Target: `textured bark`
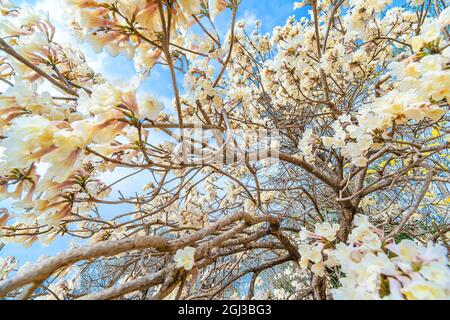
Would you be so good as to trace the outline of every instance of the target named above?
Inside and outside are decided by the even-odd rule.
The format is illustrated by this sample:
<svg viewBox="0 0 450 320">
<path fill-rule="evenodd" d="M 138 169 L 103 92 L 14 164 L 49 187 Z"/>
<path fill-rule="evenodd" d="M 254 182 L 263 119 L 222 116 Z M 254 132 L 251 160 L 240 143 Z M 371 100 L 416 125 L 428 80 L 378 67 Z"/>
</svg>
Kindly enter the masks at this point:
<svg viewBox="0 0 450 320">
<path fill-rule="evenodd" d="M 321 277 L 313 276 L 312 284 L 313 292 L 313 296 L 315 300 L 327 300 L 327 280 L 325 277 Z"/>
<path fill-rule="evenodd" d="M 340 225 L 340 229 L 337 236 L 340 243 L 341 242 L 346 242 L 348 238 L 351 231 L 354 218 L 356 212 L 350 201 L 345 201 L 345 202 L 341 204 L 342 211 L 341 212 Z"/>
<path fill-rule="evenodd" d="M 160 237 L 137 237 L 130 239 L 107 241 L 88 247 L 78 247 L 57 255 L 42 262 L 35 265 L 27 271 L 19 273 L 14 277 L 6 281 L 0 282 L 0 297 L 4 297 L 9 292 L 30 283 L 40 283 L 44 281 L 56 271 L 60 269 L 71 265 L 79 261 L 103 257 L 115 256 L 124 252 L 141 249 L 152 248 L 159 250 L 164 250 L 168 248 L 168 241 Z"/>
</svg>

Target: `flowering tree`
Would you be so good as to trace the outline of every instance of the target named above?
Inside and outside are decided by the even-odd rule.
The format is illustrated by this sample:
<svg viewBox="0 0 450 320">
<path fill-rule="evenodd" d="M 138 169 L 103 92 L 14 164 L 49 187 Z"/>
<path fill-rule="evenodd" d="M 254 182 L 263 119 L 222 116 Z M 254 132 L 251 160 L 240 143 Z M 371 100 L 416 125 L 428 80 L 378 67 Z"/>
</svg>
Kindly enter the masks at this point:
<svg viewBox="0 0 450 320">
<path fill-rule="evenodd" d="M 68 22 L 78 40 L 112 56 L 123 55 L 134 62 L 137 77 L 125 82 L 115 82 L 92 70 L 81 50 L 55 41 L 56 29 L 46 14 L 28 7 L 20 8 L 8 0 L 0 0 L 0 80 L 4 89 L 0 96 L 0 196 L 14 203 L 0 212 L 0 244 L 20 243 L 29 248 L 36 242 L 49 243 L 60 237 L 75 240 L 68 251 L 19 268 L 15 257 L 0 257 L 0 297 L 27 299 L 205 299 L 217 298 L 326 299 L 443 299 L 450 298 L 450 270 L 448 264 L 449 153 L 450 49 L 450 10 L 446 0 L 415 0 L 397 8 L 388 0 L 307 0 L 293 7 L 308 12 L 299 21 L 292 17 L 268 34 L 260 33 L 260 21 L 253 28 L 238 20 L 239 0 L 66 0 L 73 18 Z M 173 94 L 170 107 L 140 89 L 140 84 L 155 67 L 169 75 Z M 128 196 L 118 190 L 124 181 L 138 175 L 142 183 Z M 229 16 L 229 30 L 216 29 L 215 18 L 220 14 Z M 110 184 L 103 178 L 120 170 L 127 173 Z"/>
</svg>

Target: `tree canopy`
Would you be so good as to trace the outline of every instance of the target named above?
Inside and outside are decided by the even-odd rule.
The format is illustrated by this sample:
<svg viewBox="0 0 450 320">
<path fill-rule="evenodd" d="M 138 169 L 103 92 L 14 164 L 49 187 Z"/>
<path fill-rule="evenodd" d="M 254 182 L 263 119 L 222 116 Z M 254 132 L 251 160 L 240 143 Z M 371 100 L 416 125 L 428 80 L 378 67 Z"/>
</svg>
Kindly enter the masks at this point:
<svg viewBox="0 0 450 320">
<path fill-rule="evenodd" d="M 6 0 L 0 0 L 0 198 L 13 203 L 0 211 L 0 245 L 20 244 L 31 249 L 35 242 L 50 243 L 61 238 L 73 243 L 68 251 L 24 265 L 14 257 L 0 257 L 0 298 L 31 299 L 448 299 L 450 295 L 450 270 L 448 264 L 450 155 L 449 122 L 450 81 L 450 8 L 447 0 L 413 0 L 404 4 L 385 0 L 307 0 L 293 3 L 293 10 L 305 12 L 300 19 L 286 11 L 287 22 L 264 34 L 259 20 L 252 24 L 237 19 L 242 0 L 66 0 L 73 40 L 87 44 L 97 53 L 125 57 L 135 64 L 135 77 L 119 82 L 95 71 L 78 45 L 56 41 L 59 30 L 47 13 Z M 140 84 L 155 70 L 168 75 L 171 92 L 169 104 Z M 123 182 L 138 177 L 132 192 L 121 192 Z M 227 16 L 227 29 L 215 25 L 218 16 Z"/>
</svg>

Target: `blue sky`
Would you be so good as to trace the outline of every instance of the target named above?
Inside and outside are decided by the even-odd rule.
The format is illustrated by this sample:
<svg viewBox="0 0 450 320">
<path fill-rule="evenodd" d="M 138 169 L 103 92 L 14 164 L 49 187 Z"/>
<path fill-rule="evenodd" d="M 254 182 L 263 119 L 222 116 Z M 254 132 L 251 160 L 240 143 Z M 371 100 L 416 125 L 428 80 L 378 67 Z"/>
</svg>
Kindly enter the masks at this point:
<svg viewBox="0 0 450 320">
<path fill-rule="evenodd" d="M 294 12 L 292 9 L 294 0 L 277 0 L 273 1 L 251 0 L 243 0 L 238 13 L 238 19 L 242 19 L 251 25 L 258 19 L 262 22 L 262 32 L 270 32 L 274 26 L 283 24 L 290 15 L 299 15 L 304 14 L 307 10 L 298 10 Z M 102 53 L 96 57 L 94 52 L 87 46 L 82 46 L 87 56 L 95 60 L 91 65 L 97 72 L 101 72 L 107 79 L 119 79 L 128 80 L 135 75 L 133 64 L 124 57 L 111 58 L 104 53 Z M 65 237 L 57 239 L 50 247 L 45 247 L 38 243 L 34 244 L 32 248 L 26 249 L 21 246 L 9 244 L 4 247 L 0 252 L 0 256 L 14 256 L 19 259 L 21 265 L 27 261 L 35 261 L 42 256 L 48 256 L 67 249 L 71 239 Z M 141 90 L 154 94 L 157 97 L 169 104 L 172 98 L 171 93 L 171 87 L 167 72 L 161 68 L 156 68 L 152 73 L 142 84 Z M 57 25 L 64 26 L 64 18 L 61 13 L 62 1 L 48 0 L 16 0 L 16 4 L 28 5 L 49 11 L 50 18 Z M 216 19 L 217 28 L 220 30 L 227 30 L 230 20 L 230 13 L 224 13 Z M 142 184 L 138 175 L 126 183 L 130 193 L 130 186 Z M 10 201 L 0 201 L 0 208 L 10 208 Z M 121 213 L 125 208 L 119 207 L 113 208 L 109 206 L 108 210 L 114 209 L 113 213 Z M 113 175 L 124 175 L 124 172 Z M 64 32 L 64 37 L 67 36 Z"/>
</svg>

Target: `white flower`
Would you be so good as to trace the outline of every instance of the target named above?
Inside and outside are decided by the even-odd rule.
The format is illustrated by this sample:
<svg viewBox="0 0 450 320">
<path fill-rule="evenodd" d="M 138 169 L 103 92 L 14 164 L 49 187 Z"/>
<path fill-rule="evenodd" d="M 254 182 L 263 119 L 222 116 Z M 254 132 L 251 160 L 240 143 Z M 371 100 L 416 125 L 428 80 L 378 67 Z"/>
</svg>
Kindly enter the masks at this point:
<svg viewBox="0 0 450 320">
<path fill-rule="evenodd" d="M 435 54 L 431 55 L 428 55 L 422 58 L 419 63 L 418 68 L 419 71 L 424 73 L 429 72 L 438 71 L 442 69 L 442 65 L 444 61 L 443 57 L 440 55 Z"/>
<path fill-rule="evenodd" d="M 442 56 L 443 56 L 448 59 L 450 59 L 450 47 L 445 48 L 442 52 Z"/>
<path fill-rule="evenodd" d="M 9 273 L 15 270 L 17 270 L 18 266 L 17 261 L 12 257 L 4 258 L 0 257 L 0 281 L 5 279 L 7 278 Z"/>
<path fill-rule="evenodd" d="M 315 233 L 320 236 L 328 240 L 329 241 L 333 241 L 336 239 L 336 235 L 340 227 L 339 224 L 333 224 L 333 225 L 328 222 L 325 222 L 320 224 L 316 224 L 315 229 Z"/>
<path fill-rule="evenodd" d="M 274 200 L 276 195 L 274 191 L 273 193 L 272 191 L 270 192 L 262 192 L 261 195 L 261 202 L 266 204 L 267 203 L 272 203 Z"/>
<path fill-rule="evenodd" d="M 325 275 L 325 267 L 323 262 L 317 262 L 319 263 L 315 263 L 312 267 L 311 270 L 316 276 L 320 277 L 324 277 Z"/>
<path fill-rule="evenodd" d="M 437 261 L 447 265 L 448 262 L 447 256 L 447 251 L 446 247 L 434 243 L 430 241 L 421 253 L 421 258 L 426 261 L 429 262 Z"/>
<path fill-rule="evenodd" d="M 359 214 L 357 214 L 354 219 L 354 225 L 360 227 L 370 227 L 371 225 L 367 216 Z"/>
<path fill-rule="evenodd" d="M 413 51 L 415 52 L 419 52 L 422 48 L 426 42 L 423 37 L 419 35 L 419 36 L 414 37 L 411 39 L 411 43 Z"/>
<path fill-rule="evenodd" d="M 295 10 L 299 9 L 303 7 L 307 4 L 305 0 L 304 2 L 294 2 L 293 7 L 294 11 Z"/>
<path fill-rule="evenodd" d="M 379 237 L 367 227 L 361 226 L 359 226 L 353 230 L 349 237 L 349 240 L 351 243 L 360 244 L 363 249 L 376 251 L 381 248 L 381 241 Z"/>
<path fill-rule="evenodd" d="M 414 242 L 414 241 L 407 239 L 401 241 L 398 245 L 393 244 L 388 246 L 388 249 L 397 254 L 402 261 L 408 262 L 410 263 L 414 261 L 419 256 L 420 250 L 419 252 L 419 248 Z"/>
<path fill-rule="evenodd" d="M 419 272 L 425 279 L 448 286 L 450 283 L 450 270 L 444 265 L 440 263 L 436 262 L 429 264 L 422 267 Z"/>
<path fill-rule="evenodd" d="M 368 267 L 369 266 L 377 267 L 380 273 L 386 275 L 395 276 L 396 274 L 396 269 L 394 263 L 390 260 L 388 256 L 382 252 L 380 252 L 376 254 L 372 253 L 369 253 L 365 256 L 361 262 L 361 263 L 365 263 Z"/>
<path fill-rule="evenodd" d="M 299 246 L 299 252 L 302 258 L 301 264 L 305 269 L 307 266 L 309 261 L 316 263 L 322 262 L 322 257 L 323 259 L 322 252 L 323 247 L 324 246 L 320 245 L 311 246 L 307 244 L 305 244 Z"/>
<path fill-rule="evenodd" d="M 300 140 L 298 148 L 299 148 L 304 158 L 307 162 L 314 163 L 315 159 L 314 155 L 313 154 L 313 146 L 315 139 L 314 133 L 313 133 L 312 129 L 307 129 L 303 135 L 302 139 Z"/>
<path fill-rule="evenodd" d="M 121 92 L 115 87 L 108 83 L 103 83 L 105 84 L 100 84 L 93 87 L 91 96 L 84 92 L 81 92 L 78 107 L 78 111 L 83 114 L 88 115 L 92 113 L 93 115 L 109 113 L 114 108 L 122 103 L 122 99 Z"/>
<path fill-rule="evenodd" d="M 448 7 L 440 13 L 438 20 L 438 22 L 442 28 L 443 28 L 447 27 L 450 23 L 450 7 Z"/>
<path fill-rule="evenodd" d="M 142 119 L 146 118 L 151 120 L 155 120 L 163 109 L 163 105 L 152 96 L 150 95 L 142 95 L 138 96 L 138 111 L 139 115 Z"/>
<path fill-rule="evenodd" d="M 365 167 L 367 165 L 368 161 L 368 159 L 364 157 L 357 157 L 352 159 L 352 164 L 358 167 Z"/>
<path fill-rule="evenodd" d="M 194 265 L 195 260 L 195 248 L 190 247 L 186 247 L 186 248 L 178 250 L 175 255 L 174 260 L 176 263 L 176 267 L 179 268 L 183 268 L 188 271 L 192 269 Z"/>
<path fill-rule="evenodd" d="M 424 39 L 427 42 L 431 42 L 437 40 L 440 36 L 440 24 L 437 22 L 430 22 L 430 23 L 423 25 L 421 35 Z"/>
<path fill-rule="evenodd" d="M 301 227 L 301 230 L 299 234 L 301 242 L 302 241 L 304 241 L 308 239 L 309 238 L 313 237 L 313 233 L 312 233 L 305 228 L 306 227 Z"/>
<path fill-rule="evenodd" d="M 446 292 L 445 288 L 438 284 L 421 280 L 416 280 L 407 285 L 405 288 L 401 289 L 401 293 L 405 295 L 408 300 L 435 300 L 448 299 L 449 295 Z"/>
<path fill-rule="evenodd" d="M 9 163 L 16 168 L 24 168 L 34 161 L 39 160 L 42 156 L 51 151 L 51 149 L 53 142 L 53 138 L 56 128 L 49 120 L 41 116 L 35 115 L 28 117 L 21 117 L 16 119 L 7 134 L 8 138 L 2 141 L 2 146 L 4 149 L 4 156 Z"/>
<path fill-rule="evenodd" d="M 411 0 L 410 2 L 412 6 L 417 6 L 421 5 L 424 1 L 425 0 Z"/>
<path fill-rule="evenodd" d="M 214 20 L 220 13 L 222 11 L 226 8 L 227 4 L 225 0 L 209 0 L 208 5 L 210 12 L 211 19 L 214 21 Z"/>
</svg>

